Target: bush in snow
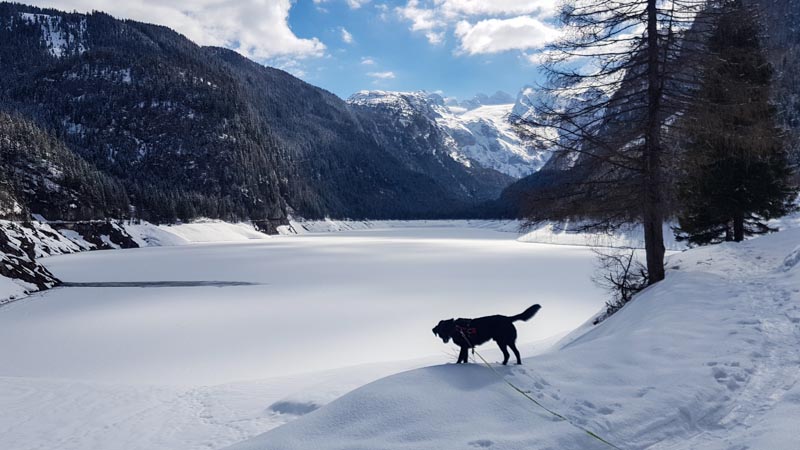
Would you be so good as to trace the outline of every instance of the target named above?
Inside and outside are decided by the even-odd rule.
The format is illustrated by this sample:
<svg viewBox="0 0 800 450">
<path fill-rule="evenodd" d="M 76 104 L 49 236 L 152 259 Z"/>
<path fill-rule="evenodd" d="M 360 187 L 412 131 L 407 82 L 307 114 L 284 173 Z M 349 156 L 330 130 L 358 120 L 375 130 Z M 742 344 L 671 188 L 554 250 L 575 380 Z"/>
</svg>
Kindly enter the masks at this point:
<svg viewBox="0 0 800 450">
<path fill-rule="evenodd" d="M 646 266 L 636 259 L 636 250 L 613 249 L 609 251 L 594 250 L 598 258 L 598 269 L 592 281 L 610 294 L 610 298 L 606 303 L 606 311 L 595 320 L 594 325 L 599 323 L 615 313 L 631 300 L 633 296 L 648 285 L 648 275 Z"/>
</svg>

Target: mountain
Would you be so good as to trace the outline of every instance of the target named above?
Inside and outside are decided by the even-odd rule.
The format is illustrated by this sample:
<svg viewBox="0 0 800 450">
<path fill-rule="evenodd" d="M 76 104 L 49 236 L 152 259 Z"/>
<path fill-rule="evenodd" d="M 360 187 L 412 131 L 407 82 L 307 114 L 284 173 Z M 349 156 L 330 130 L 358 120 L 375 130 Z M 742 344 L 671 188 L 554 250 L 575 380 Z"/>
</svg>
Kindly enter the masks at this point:
<svg viewBox="0 0 800 450">
<path fill-rule="evenodd" d="M 536 149 L 534 145 L 523 137 L 523 130 L 518 129 L 510 118 L 514 103 L 478 105 L 471 109 L 447 104 L 440 95 L 424 92 L 361 91 L 348 98 L 348 103 L 358 107 L 373 117 L 384 117 L 383 129 L 395 129 L 399 140 L 401 135 L 423 137 L 430 142 L 429 147 L 438 149 L 438 154 L 447 156 L 469 170 L 487 172 L 495 171 L 515 180 L 540 169 L 549 155 Z M 509 99 L 496 94 L 493 98 Z"/>
<path fill-rule="evenodd" d="M 493 95 L 489 96 L 483 93 L 476 94 L 473 98 L 457 102 L 447 103 L 451 106 L 457 106 L 469 110 L 478 108 L 482 106 L 497 105 L 505 105 L 514 103 L 514 97 L 507 93 L 502 91 L 496 91 Z"/>
<path fill-rule="evenodd" d="M 500 192 L 513 178 L 489 169 L 471 168 L 441 157 L 437 139 L 399 138 L 394 131 L 385 131 L 386 116 L 376 117 L 282 71 L 259 65 L 227 49 L 198 46 L 167 27 L 116 19 L 99 11 L 87 15 L 0 2 L 0 110 L 30 122 L 74 156 L 122 188 L 136 216 L 153 221 L 185 220 L 200 216 L 232 220 L 247 219 L 284 224 L 289 213 L 311 218 L 426 218 L 459 216 Z M 90 219 L 103 209 L 106 214 L 126 214 L 129 208 L 100 207 L 74 215 L 66 208 L 48 209 L 49 216 Z M 33 204 L 32 213 L 44 212 Z"/>
</svg>

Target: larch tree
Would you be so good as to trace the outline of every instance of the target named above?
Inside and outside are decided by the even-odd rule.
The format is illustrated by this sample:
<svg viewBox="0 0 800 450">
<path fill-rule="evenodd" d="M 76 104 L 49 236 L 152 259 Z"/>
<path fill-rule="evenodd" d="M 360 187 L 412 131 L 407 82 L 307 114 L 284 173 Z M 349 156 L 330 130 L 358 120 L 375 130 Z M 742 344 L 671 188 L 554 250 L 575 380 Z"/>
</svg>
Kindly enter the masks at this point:
<svg viewBox="0 0 800 450">
<path fill-rule="evenodd" d="M 541 61 L 548 81 L 540 89 L 534 114 L 520 119 L 521 124 L 543 130 L 541 137 L 554 152 L 550 166 L 554 173 L 543 173 L 537 186 L 522 200 L 528 225 L 549 220 L 577 223 L 580 229 L 609 231 L 628 224 L 641 224 L 644 234 L 648 284 L 664 279 L 664 258 L 663 225 L 671 207 L 665 193 L 668 183 L 664 172 L 665 135 L 678 112 L 684 109 L 689 99 L 687 86 L 694 83 L 693 60 L 706 52 L 703 43 L 714 13 L 704 0 L 566 0 L 561 9 L 562 37 L 543 52 Z"/>
</svg>

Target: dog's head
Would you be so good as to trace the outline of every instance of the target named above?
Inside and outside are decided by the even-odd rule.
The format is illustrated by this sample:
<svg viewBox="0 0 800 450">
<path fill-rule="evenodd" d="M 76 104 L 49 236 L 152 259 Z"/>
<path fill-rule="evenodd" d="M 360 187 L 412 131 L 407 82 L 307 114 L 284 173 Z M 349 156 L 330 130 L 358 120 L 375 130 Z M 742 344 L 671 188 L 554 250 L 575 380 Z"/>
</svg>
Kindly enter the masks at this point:
<svg viewBox="0 0 800 450">
<path fill-rule="evenodd" d="M 441 338 L 444 343 L 448 343 L 451 338 L 453 332 L 455 328 L 455 319 L 450 319 L 448 320 L 441 320 L 432 330 L 433 334 Z"/>
</svg>

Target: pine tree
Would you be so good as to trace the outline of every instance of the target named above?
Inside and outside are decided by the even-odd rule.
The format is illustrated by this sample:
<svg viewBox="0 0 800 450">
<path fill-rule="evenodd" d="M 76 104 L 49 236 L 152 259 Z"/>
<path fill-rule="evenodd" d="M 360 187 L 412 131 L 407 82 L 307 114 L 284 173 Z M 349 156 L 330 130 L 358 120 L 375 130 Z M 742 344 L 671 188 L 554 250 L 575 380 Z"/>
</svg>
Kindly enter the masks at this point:
<svg viewBox="0 0 800 450">
<path fill-rule="evenodd" d="M 792 210 L 796 191 L 790 182 L 791 170 L 781 131 L 777 126 L 776 110 L 770 102 L 771 67 L 767 62 L 759 42 L 759 26 L 752 11 L 744 7 L 740 0 L 728 0 L 708 45 L 712 57 L 708 61 L 696 101 L 687 114 L 687 150 L 682 162 L 682 176 L 677 187 L 679 227 L 676 231 L 678 238 L 699 245 L 724 241 L 741 241 L 747 236 L 774 231 L 767 224 L 767 220 L 784 215 Z"/>
</svg>

